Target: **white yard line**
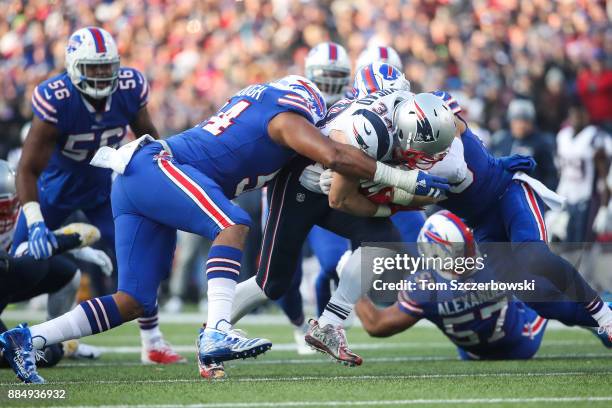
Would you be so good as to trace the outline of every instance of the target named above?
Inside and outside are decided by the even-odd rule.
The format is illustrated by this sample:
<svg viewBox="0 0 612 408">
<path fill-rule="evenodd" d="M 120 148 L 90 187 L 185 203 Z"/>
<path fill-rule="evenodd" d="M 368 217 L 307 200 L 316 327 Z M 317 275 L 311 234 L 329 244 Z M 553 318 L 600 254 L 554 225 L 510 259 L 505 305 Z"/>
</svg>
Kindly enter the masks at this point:
<svg viewBox="0 0 612 408">
<path fill-rule="evenodd" d="M 543 403 L 563 403 L 586 402 L 603 402 L 612 401 L 612 396 L 592 397 L 585 397 L 578 396 L 574 397 L 544 397 L 522 398 L 479 398 L 457 399 L 423 399 L 401 400 L 385 400 L 379 401 L 375 400 L 335 401 L 272 401 L 252 402 L 188 404 L 184 405 L 180 404 L 171 404 L 164 405 L 160 404 L 120 405 L 86 406 L 75 407 L 71 406 L 73 408 L 118 408 L 122 407 L 141 408 L 257 408 L 265 408 L 270 407 L 274 408 L 287 407 L 314 407 L 323 406 L 327 407 L 342 406 L 369 406 L 392 405 L 423 405 L 444 404 L 457 405 L 490 404 Z M 65 408 L 58 406 L 54 408 Z"/>
<path fill-rule="evenodd" d="M 556 372 L 547 372 L 530 373 L 518 372 L 480 373 L 466 373 L 397 375 L 374 375 L 320 376 L 271 377 L 245 377 L 231 378 L 227 380 L 221 380 L 233 383 L 278 382 L 323 381 L 347 381 L 398 380 L 463 378 L 520 377 L 572 376 L 599 375 L 612 375 L 612 371 L 594 371 L 584 372 L 578 371 Z M 173 379 L 144 380 L 137 380 L 133 379 L 125 380 L 90 380 L 58 381 L 48 382 L 50 386 L 63 385 L 90 384 L 94 385 L 107 384 L 157 384 L 180 383 L 201 383 L 206 380 L 198 378 L 183 378 Z M 13 382 L 0 382 L 0 386 L 32 386 L 28 384 Z"/>
<path fill-rule="evenodd" d="M 436 348 L 434 349 L 455 349 L 451 342 L 447 341 L 421 342 L 423 341 L 387 342 L 383 342 L 376 343 L 350 343 L 351 349 L 358 350 L 384 350 Z M 595 345 L 601 344 L 594 336 L 593 339 L 576 341 L 577 340 L 546 340 L 545 345 L 560 346 Z M 103 353 L 129 354 L 134 353 L 140 353 L 140 346 L 98 346 Z M 270 352 L 287 351 L 296 351 L 296 343 L 274 343 Z M 172 345 L 177 352 L 193 352 L 196 345 L 190 344 L 188 345 Z M 82 342 L 87 343 L 86 339 Z"/>
<path fill-rule="evenodd" d="M 276 365 L 303 364 L 307 365 L 312 364 L 325 364 L 330 362 L 329 358 L 316 358 L 276 359 L 250 360 L 239 361 L 236 365 Z M 404 356 L 400 357 L 374 357 L 365 359 L 367 363 L 408 362 L 443 361 L 459 361 L 459 356 Z M 113 367 L 122 366 L 126 367 L 133 366 L 142 366 L 142 363 L 136 361 L 130 362 L 112 362 L 81 360 L 81 362 L 68 362 L 65 361 L 61 363 L 61 367 L 79 368 L 80 367 Z M 558 359 L 593 358 L 612 358 L 612 353 L 597 353 L 569 354 L 566 353 L 562 354 L 542 354 L 535 357 L 536 360 Z"/>
</svg>

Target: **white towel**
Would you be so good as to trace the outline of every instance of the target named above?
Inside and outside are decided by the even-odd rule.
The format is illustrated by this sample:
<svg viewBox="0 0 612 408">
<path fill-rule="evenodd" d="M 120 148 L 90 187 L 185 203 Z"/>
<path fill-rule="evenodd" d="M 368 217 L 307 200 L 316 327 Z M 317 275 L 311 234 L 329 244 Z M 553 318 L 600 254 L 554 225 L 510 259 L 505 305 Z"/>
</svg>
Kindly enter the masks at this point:
<svg viewBox="0 0 612 408">
<path fill-rule="evenodd" d="M 565 207 L 566 199 L 548 188 L 542 183 L 534 178 L 529 176 L 523 172 L 518 172 L 514 174 L 513 179 L 522 181 L 528 184 L 538 195 L 550 209 L 557 211 L 561 210 Z"/>
<path fill-rule="evenodd" d="M 111 169 L 117 173 L 123 174 L 133 155 L 138 148 L 156 139 L 147 134 L 117 149 L 106 146 L 100 148 L 89 163 L 93 166 Z"/>
</svg>

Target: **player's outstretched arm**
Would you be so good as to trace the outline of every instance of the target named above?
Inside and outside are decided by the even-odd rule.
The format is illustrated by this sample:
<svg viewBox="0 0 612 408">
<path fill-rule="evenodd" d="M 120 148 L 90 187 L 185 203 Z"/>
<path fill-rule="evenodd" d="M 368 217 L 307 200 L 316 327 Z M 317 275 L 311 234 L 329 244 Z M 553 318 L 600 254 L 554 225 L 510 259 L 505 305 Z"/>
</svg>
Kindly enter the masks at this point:
<svg viewBox="0 0 612 408">
<path fill-rule="evenodd" d="M 33 201 L 38 201 L 37 184 L 38 178 L 47 165 L 56 144 L 59 134 L 58 128 L 34 116 L 31 127 L 24 143 L 16 177 L 16 184 L 17 192 L 20 202 L 23 204 Z"/>
<path fill-rule="evenodd" d="M 273 141 L 281 145 L 289 147 L 302 155 L 320 163 L 324 166 L 348 177 L 370 180 L 397 187 L 419 195 L 430 195 L 437 191 L 447 191 L 449 186 L 446 180 L 435 176 L 431 176 L 424 172 L 415 170 L 408 171 L 397 169 L 385 164 L 374 160 L 358 149 L 349 145 L 336 142 L 324 137 L 319 130 L 303 117 L 295 113 L 285 112 L 274 117 L 268 124 L 268 132 Z"/>
<path fill-rule="evenodd" d="M 396 303 L 384 309 L 378 309 L 369 298 L 363 297 L 357 303 L 355 309 L 356 314 L 360 319 L 365 330 L 373 337 L 388 337 L 406 330 L 413 326 L 419 320 L 401 311 Z"/>
<path fill-rule="evenodd" d="M 52 255 L 51 247 L 57 247 L 57 242 L 54 235 L 46 226 L 38 203 L 37 182 L 39 176 L 45 168 L 54 149 L 59 135 L 59 130 L 52 125 L 34 116 L 31 127 L 23 147 L 16 177 L 16 184 L 17 192 L 28 227 L 28 249 L 35 259 L 47 258 Z"/>
<path fill-rule="evenodd" d="M 345 175 L 357 178 L 373 179 L 376 171 L 376 161 L 369 157 L 361 151 L 349 145 L 338 143 L 322 135 L 319 130 L 303 117 L 295 113 L 285 112 L 274 117 L 268 124 L 268 132 L 271 138 L 277 143 L 289 147 L 301 155 L 320 163 L 324 166 Z"/>
<path fill-rule="evenodd" d="M 137 138 L 144 135 L 148 134 L 154 138 L 159 140 L 159 135 L 157 130 L 150 117 L 148 110 L 146 106 L 143 106 L 138 112 L 134 120 L 130 123 L 130 127 L 133 132 Z"/>
</svg>

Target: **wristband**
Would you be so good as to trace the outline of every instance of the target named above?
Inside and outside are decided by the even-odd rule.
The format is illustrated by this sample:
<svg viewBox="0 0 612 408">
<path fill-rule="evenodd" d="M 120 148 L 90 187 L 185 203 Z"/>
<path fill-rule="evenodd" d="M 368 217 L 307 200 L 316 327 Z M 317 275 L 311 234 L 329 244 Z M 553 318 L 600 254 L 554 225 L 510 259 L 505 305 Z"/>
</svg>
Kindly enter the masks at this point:
<svg viewBox="0 0 612 408">
<path fill-rule="evenodd" d="M 411 194 L 415 192 L 417 177 L 420 171 L 416 170 L 402 170 L 385 164 L 381 162 L 377 162 L 376 170 L 373 181 L 387 185 L 397 187 Z"/>
<path fill-rule="evenodd" d="M 409 205 L 412 201 L 414 197 L 414 194 L 409 193 L 399 188 L 395 187 L 393 190 L 393 197 L 391 201 L 392 203 L 400 205 Z"/>
<path fill-rule="evenodd" d="M 33 224 L 39 222 L 45 222 L 41 212 L 39 203 L 35 201 L 31 201 L 26 203 L 22 206 L 22 210 L 26 219 L 27 224 L 28 228 Z"/>
<path fill-rule="evenodd" d="M 391 208 L 387 205 L 378 205 L 376 212 L 373 216 L 374 217 L 388 217 L 393 214 L 392 213 Z"/>
</svg>

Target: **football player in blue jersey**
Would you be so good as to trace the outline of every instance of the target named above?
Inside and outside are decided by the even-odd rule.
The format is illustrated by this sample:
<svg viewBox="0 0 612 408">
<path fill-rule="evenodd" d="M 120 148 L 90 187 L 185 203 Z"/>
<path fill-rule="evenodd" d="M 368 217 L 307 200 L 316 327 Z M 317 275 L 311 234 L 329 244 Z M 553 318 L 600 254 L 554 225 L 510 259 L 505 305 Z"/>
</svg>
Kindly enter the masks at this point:
<svg viewBox="0 0 612 408">
<path fill-rule="evenodd" d="M 612 312 L 597 293 L 570 263 L 552 252 L 547 244 L 548 238 L 543 216 L 544 207 L 561 208 L 564 200 L 527 174 L 534 168 L 535 162 L 532 158 L 518 155 L 500 158 L 493 157 L 480 140 L 460 117 L 460 108 L 452 96 L 445 92 L 437 92 L 457 117 L 461 134 L 454 140 L 446 157 L 431 167 L 430 172 L 448 178 L 452 185 L 447 198 L 438 204 L 458 215 L 473 229 L 476 240 L 482 243 L 509 242 L 508 246 L 482 245 L 484 252 L 491 251 L 490 257 L 501 264 L 495 271 L 505 278 L 514 277 L 521 273 L 539 276 L 550 282 L 557 289 L 558 297 L 566 297 L 583 306 L 599 325 L 599 329 L 612 341 Z M 539 310 L 540 302 L 533 302 L 532 306 L 545 318 L 549 310 Z M 416 152 L 411 159 L 418 165 L 427 164 Z M 521 300 L 530 301 L 529 295 L 521 295 Z M 536 297 L 541 294 L 536 290 L 531 296 Z M 512 260 L 521 264 L 516 265 Z"/>
<path fill-rule="evenodd" d="M 103 146 L 92 160 L 94 165 L 113 169 L 119 174 L 112 185 L 112 205 L 116 231 L 116 250 L 119 272 L 118 292 L 87 301 L 59 318 L 31 327 L 21 327 L 1 334 L 5 344 L 11 344 L 9 352 L 28 363 L 12 365 L 20 378 L 40 378 L 28 352 L 40 342 L 49 344 L 102 332 L 139 317 L 156 308 L 159 284 L 169 273 L 175 247 L 177 229 L 198 234 L 213 240 L 206 265 L 208 284 L 208 315 L 206 327 L 200 330 L 198 341 L 198 360 L 201 376 L 208 378 L 220 376 L 214 366 L 228 360 L 258 356 L 271 348 L 270 340 L 247 337 L 232 328 L 230 318 L 245 240 L 251 220 L 244 210 L 232 203 L 231 199 L 250 189 L 259 189 L 296 155 L 301 154 L 343 174 L 396 186 L 413 193 L 445 190 L 448 186 L 443 179 L 418 171 L 406 171 L 376 161 L 355 147 L 324 137 L 314 125 L 325 116 L 326 106 L 322 95 L 313 83 L 304 77 L 289 76 L 270 83 L 252 85 L 235 94 L 216 114 L 191 129 L 162 141 L 144 136 L 116 150 Z"/>
<path fill-rule="evenodd" d="M 55 236 L 49 232 L 58 228 L 75 211 L 82 210 L 90 222 L 100 230 L 106 245 L 114 247 L 114 225 L 110 202 L 111 170 L 90 166 L 89 161 L 100 146 L 118 146 L 127 134 L 127 126 L 137 136 L 148 134 L 157 138 L 158 133 L 150 118 L 147 108 L 149 89 L 146 79 L 138 70 L 120 66 L 120 59 L 115 41 L 107 31 L 96 27 L 78 29 L 70 36 L 65 52 L 66 71 L 43 82 L 34 89 L 31 101 L 34 115 L 29 133 L 24 145 L 16 180 L 18 196 L 23 208 L 17 223 L 12 252 L 23 242 L 28 242 L 29 251 L 36 259 L 49 258 L 55 245 Z M 173 351 L 164 340 L 157 323 L 157 311 L 153 311 L 140 319 L 142 350 L 142 361 L 147 364 L 185 362 L 184 358 Z"/>
<path fill-rule="evenodd" d="M 356 312 L 367 332 L 374 337 L 387 337 L 405 331 L 422 319 L 427 319 L 436 325 L 457 348 L 460 358 L 466 360 L 528 359 L 534 356 L 540 345 L 547 321 L 528 305 L 515 298 L 511 293 L 495 290 L 461 290 L 452 286 L 451 282 L 487 283 L 496 280 L 496 275 L 486 264 L 482 257 L 480 267 L 477 259 L 480 255 L 472 232 L 460 218 L 445 209 L 428 218 L 418 236 L 418 250 L 427 260 L 444 259 L 432 269 L 423 269 L 410 276 L 406 281 L 414 283 L 413 290 L 399 291 L 397 303 L 384 309 L 379 309 L 365 296 L 356 304 Z M 566 301 L 554 304 L 556 309 L 564 309 L 571 320 L 563 322 L 569 324 L 577 324 L 589 327 L 597 326 L 597 322 L 576 303 Z M 446 289 L 429 290 L 421 286 L 426 282 Z M 454 267 L 453 265 L 474 265 L 474 268 Z M 447 262 L 448 258 L 455 262 Z"/>
</svg>

